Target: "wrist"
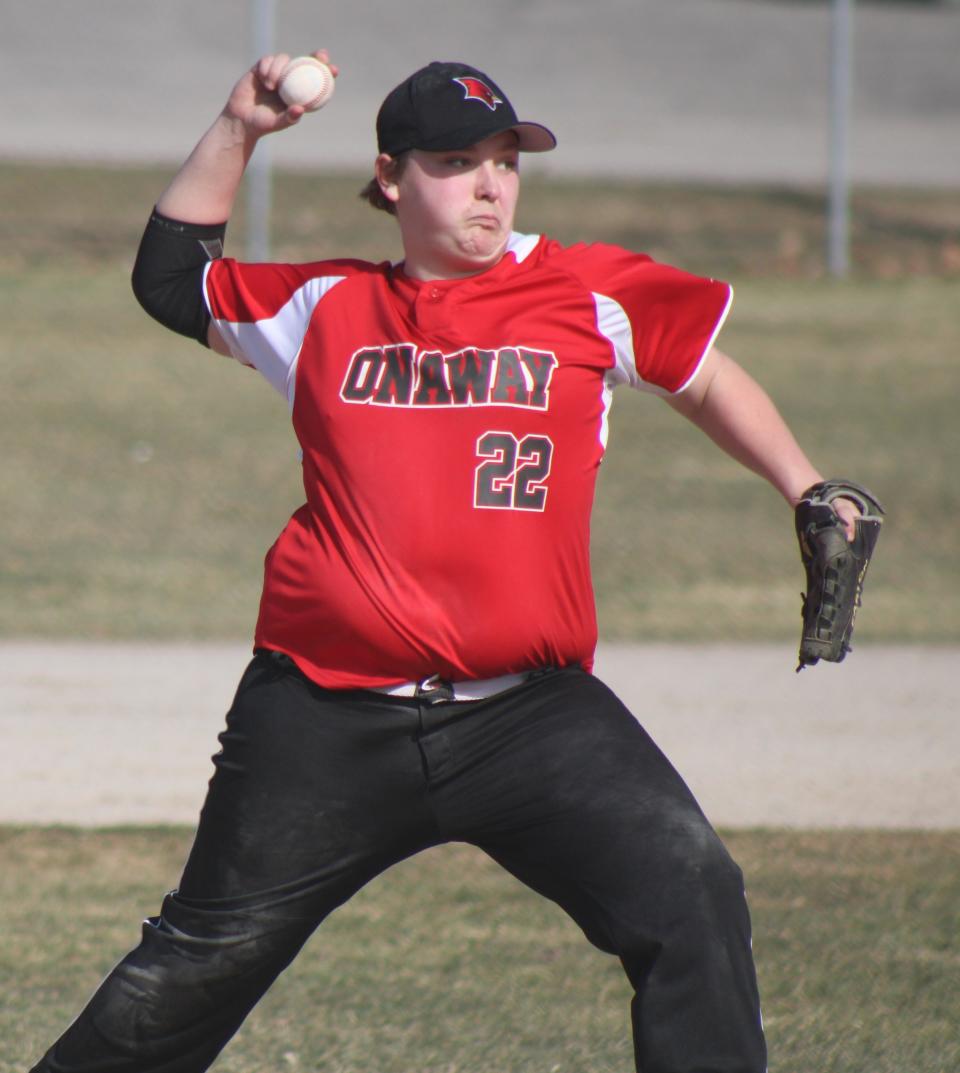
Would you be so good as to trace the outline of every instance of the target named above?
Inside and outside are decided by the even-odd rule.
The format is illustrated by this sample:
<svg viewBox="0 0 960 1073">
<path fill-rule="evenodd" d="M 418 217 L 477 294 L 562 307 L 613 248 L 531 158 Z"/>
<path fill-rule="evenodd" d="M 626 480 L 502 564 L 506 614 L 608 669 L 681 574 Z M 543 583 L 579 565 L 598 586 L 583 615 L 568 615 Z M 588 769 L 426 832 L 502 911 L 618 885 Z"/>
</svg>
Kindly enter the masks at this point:
<svg viewBox="0 0 960 1073">
<path fill-rule="evenodd" d="M 820 473 L 812 467 L 805 466 L 791 473 L 784 480 L 780 488 L 781 492 L 791 507 L 795 507 L 811 487 L 824 479 Z"/>
<path fill-rule="evenodd" d="M 243 150 L 249 156 L 260 137 L 262 132 L 255 130 L 241 117 L 231 112 L 229 102 L 212 125 L 218 145 L 221 151 L 229 151 Z"/>
</svg>

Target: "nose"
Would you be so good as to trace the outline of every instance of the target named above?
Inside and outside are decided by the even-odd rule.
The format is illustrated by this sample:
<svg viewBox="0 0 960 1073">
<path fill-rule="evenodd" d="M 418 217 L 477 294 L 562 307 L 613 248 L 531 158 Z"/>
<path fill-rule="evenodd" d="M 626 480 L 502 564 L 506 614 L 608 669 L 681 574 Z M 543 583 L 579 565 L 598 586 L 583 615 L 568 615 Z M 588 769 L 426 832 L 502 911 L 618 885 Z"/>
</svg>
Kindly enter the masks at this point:
<svg viewBox="0 0 960 1073">
<path fill-rule="evenodd" d="M 500 177 L 494 162 L 490 160 L 485 160 L 476 168 L 476 187 L 475 192 L 477 199 L 493 202 L 500 197 Z"/>
</svg>

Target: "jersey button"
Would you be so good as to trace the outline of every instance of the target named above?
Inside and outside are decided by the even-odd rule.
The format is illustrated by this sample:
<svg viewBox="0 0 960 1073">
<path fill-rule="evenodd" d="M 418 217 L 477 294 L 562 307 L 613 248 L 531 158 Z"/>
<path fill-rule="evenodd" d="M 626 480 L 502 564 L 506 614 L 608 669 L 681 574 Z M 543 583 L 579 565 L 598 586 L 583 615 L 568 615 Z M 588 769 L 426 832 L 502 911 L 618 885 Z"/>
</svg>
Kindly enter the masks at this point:
<svg viewBox="0 0 960 1073">
<path fill-rule="evenodd" d="M 430 300 L 435 302 L 440 300 L 442 296 L 442 293 L 439 288 L 433 287 L 428 290 L 428 296 Z"/>
</svg>

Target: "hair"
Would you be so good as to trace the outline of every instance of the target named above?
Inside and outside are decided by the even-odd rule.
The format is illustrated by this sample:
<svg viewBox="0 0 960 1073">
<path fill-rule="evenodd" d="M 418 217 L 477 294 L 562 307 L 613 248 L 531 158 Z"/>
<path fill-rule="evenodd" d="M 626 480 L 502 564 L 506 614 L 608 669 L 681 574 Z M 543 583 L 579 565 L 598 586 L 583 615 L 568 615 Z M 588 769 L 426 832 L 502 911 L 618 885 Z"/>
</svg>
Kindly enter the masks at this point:
<svg viewBox="0 0 960 1073">
<path fill-rule="evenodd" d="M 359 198 L 366 201 L 374 208 L 396 216 L 396 205 L 385 196 L 375 175 L 359 192 Z M 394 180 L 399 180 L 403 172 L 407 159 L 407 153 L 403 152 L 394 157 L 388 167 L 389 173 Z"/>
</svg>

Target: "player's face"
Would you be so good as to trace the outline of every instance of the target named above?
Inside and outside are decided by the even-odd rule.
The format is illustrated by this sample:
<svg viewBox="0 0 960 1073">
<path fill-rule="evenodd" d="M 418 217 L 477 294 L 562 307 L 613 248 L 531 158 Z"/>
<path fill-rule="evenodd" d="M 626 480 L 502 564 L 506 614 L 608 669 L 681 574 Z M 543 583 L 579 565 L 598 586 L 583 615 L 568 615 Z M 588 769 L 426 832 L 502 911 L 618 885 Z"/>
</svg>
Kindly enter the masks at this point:
<svg viewBox="0 0 960 1073">
<path fill-rule="evenodd" d="M 412 151 L 394 188 L 396 209 L 404 245 L 406 273 L 420 279 L 451 278 L 475 274 L 496 264 L 505 249 L 512 228 L 519 191 L 518 152 L 515 134 L 507 132 L 484 140 L 467 149 L 445 152 Z"/>
</svg>

